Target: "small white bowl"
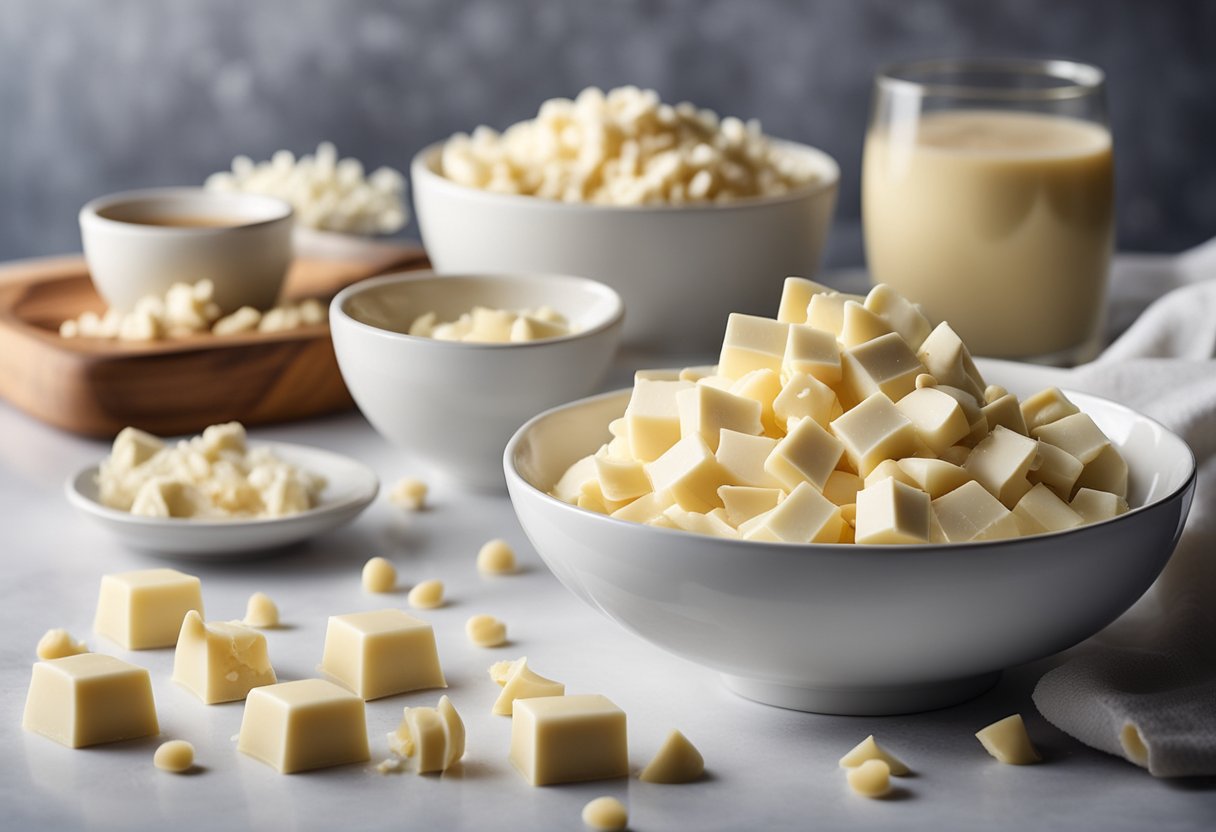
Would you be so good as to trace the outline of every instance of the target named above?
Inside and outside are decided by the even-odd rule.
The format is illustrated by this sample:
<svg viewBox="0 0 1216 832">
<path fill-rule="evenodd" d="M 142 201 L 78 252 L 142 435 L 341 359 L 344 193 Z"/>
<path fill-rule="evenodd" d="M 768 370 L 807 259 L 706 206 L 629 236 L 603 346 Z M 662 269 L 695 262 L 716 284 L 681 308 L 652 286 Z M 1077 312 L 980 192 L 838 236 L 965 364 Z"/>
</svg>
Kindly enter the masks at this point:
<svg viewBox="0 0 1216 832">
<path fill-rule="evenodd" d="M 606 424 L 623 413 L 630 391 L 618 391 L 560 407 L 532 419 L 510 441 L 504 459 L 509 491 L 521 525 L 543 560 L 570 591 L 641 637 L 677 655 L 719 671 L 727 687 L 748 698 L 787 708 L 837 714 L 891 714 L 945 707 L 981 693 L 996 682 L 1000 670 L 1066 649 L 1097 632 L 1133 604 L 1160 573 L 1178 540 L 1194 491 L 1195 461 L 1187 444 L 1156 422 L 1113 402 L 1080 393 L 1068 395 L 1102 427 L 1129 460 L 1132 511 L 1112 520 L 1061 533 L 973 544 L 907 546 L 793 545 L 721 539 L 620 521 L 566 504 L 547 493 L 567 466 L 608 440 Z"/>
<path fill-rule="evenodd" d="M 424 245 L 436 271 L 461 273 L 502 272 L 569 274 L 597 279 L 619 291 L 630 313 L 623 336 L 626 343 L 647 349 L 686 353 L 707 351 L 719 344 L 730 312 L 768 313 L 786 275 L 812 276 L 817 270 L 834 209 L 840 171 L 832 157 L 812 147 L 786 142 L 774 143 L 809 163 L 821 175 L 818 181 L 778 197 L 750 199 L 720 205 L 621 207 L 562 202 L 528 196 L 503 195 L 458 184 L 440 174 L 441 143 L 425 148 L 412 160 L 411 175 L 416 213 Z"/>
<path fill-rule="evenodd" d="M 324 476 L 327 481 L 318 505 L 308 511 L 280 518 L 219 520 L 199 520 L 175 518 L 150 518 L 110 508 L 101 503 L 97 484 L 98 466 L 89 466 L 68 479 L 65 485 L 65 496 L 75 508 L 129 546 L 155 555 L 179 558 L 231 558 L 253 552 L 285 546 L 336 528 L 354 519 L 374 500 L 379 488 L 378 478 L 369 467 L 348 457 L 308 446 L 277 442 L 258 442 L 255 446 L 268 448 L 279 458 L 302 469 Z"/>
<path fill-rule="evenodd" d="M 79 216 L 84 252 L 94 286 L 110 306 L 125 312 L 146 295 L 163 296 L 172 283 L 210 279 L 215 287 L 215 300 L 226 313 L 246 304 L 263 310 L 275 305 L 292 256 L 291 232 L 294 211 L 286 201 L 254 194 L 213 192 L 198 188 L 159 188 L 118 193 L 93 200 L 82 208 Z M 164 225 L 155 223 L 202 219 L 226 223 L 221 225 Z"/>
<path fill-rule="evenodd" d="M 612 289 L 589 279 L 548 275 L 436 275 L 431 272 L 410 272 L 362 281 L 340 292 L 331 303 L 330 325 L 339 367 L 347 386 L 361 411 L 381 434 L 440 473 L 474 489 L 502 489 L 502 450 L 516 428 L 536 413 L 591 392 L 598 387 L 615 354 L 624 315 L 621 299 Z M 443 341 L 405 334 L 414 318 L 434 311 L 441 321 L 453 320 L 476 305 L 516 310 L 548 305 L 567 317 L 576 331 L 569 336 L 525 343 L 485 344 Z"/>
</svg>

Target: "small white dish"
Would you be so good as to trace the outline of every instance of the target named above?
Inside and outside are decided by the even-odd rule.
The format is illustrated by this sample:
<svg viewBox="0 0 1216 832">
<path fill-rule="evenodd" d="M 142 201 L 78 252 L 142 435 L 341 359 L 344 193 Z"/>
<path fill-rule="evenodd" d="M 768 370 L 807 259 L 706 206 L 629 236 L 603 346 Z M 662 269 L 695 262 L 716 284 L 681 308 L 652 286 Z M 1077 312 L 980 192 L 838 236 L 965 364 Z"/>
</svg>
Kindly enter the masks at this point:
<svg viewBox="0 0 1216 832">
<path fill-rule="evenodd" d="M 518 426 L 533 415 L 556 405 L 588 394 L 599 386 L 616 352 L 625 311 L 620 296 L 610 288 L 590 279 L 555 275 L 439 275 L 429 272 L 410 272 L 362 281 L 340 292 L 331 303 L 330 324 L 337 360 L 345 383 L 362 412 L 381 435 L 412 454 L 440 474 L 476 490 L 503 489 L 502 450 Z M 407 335 L 408 326 L 421 314 L 435 311 L 440 321 L 451 321 L 478 305 L 513 310 L 550 306 L 569 320 L 575 331 L 564 337 L 517 343 L 466 343 Z"/>
<path fill-rule="evenodd" d="M 326 478 L 327 484 L 316 507 L 301 513 L 280 518 L 217 520 L 170 519 L 144 517 L 107 507 L 100 502 L 97 481 L 98 465 L 89 466 L 69 478 L 65 484 L 65 496 L 76 509 L 129 546 L 157 555 L 178 558 L 228 558 L 284 546 L 316 536 L 353 520 L 373 501 L 379 489 L 378 477 L 365 465 L 348 457 L 309 446 L 277 442 L 256 442 L 255 447 L 266 447 L 282 460 Z"/>
<path fill-rule="evenodd" d="M 1091 395 L 1068 393 L 1122 451 L 1129 462 L 1131 511 L 1114 519 L 1060 533 L 970 544 L 901 546 L 799 545 L 731 540 L 625 522 L 564 503 L 547 493 L 566 467 L 608 440 L 607 423 L 623 413 L 631 391 L 623 390 L 564 405 L 532 419 L 509 442 L 504 459 L 509 491 L 521 526 L 548 567 L 576 596 L 651 643 L 721 673 L 725 686 L 746 697 L 782 707 L 828 713 L 865 715 L 913 712 L 947 706 L 975 696 L 994 684 L 1001 670 L 1063 650 L 1098 632 L 1132 605 L 1151 585 L 1174 550 L 1195 489 L 1195 459 L 1185 442 L 1153 420 L 1116 403 Z M 989 379 L 1023 395 L 1060 382 L 1059 373 L 995 362 L 980 362 Z"/>
</svg>

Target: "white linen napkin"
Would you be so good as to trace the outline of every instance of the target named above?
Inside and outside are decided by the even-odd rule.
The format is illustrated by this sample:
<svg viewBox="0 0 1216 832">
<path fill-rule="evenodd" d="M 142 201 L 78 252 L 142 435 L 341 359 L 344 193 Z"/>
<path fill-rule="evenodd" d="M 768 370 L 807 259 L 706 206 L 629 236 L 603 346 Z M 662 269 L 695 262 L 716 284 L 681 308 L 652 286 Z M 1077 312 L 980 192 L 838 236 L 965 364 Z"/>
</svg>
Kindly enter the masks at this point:
<svg viewBox="0 0 1216 832">
<path fill-rule="evenodd" d="M 1143 271 L 1115 275 L 1112 311 L 1116 318 L 1137 303 L 1164 291 L 1097 360 L 1072 371 L 1071 387 L 1119 400 L 1165 424 L 1189 442 L 1199 464 L 1198 483 L 1190 516 L 1176 551 L 1158 581 L 1130 611 L 1098 635 L 1063 655 L 1063 662 L 1042 676 L 1033 694 L 1034 703 L 1048 721 L 1085 744 L 1125 758 L 1159 777 L 1216 775 L 1216 244 L 1215 240 L 1177 258 L 1171 269 L 1149 276 Z"/>
</svg>

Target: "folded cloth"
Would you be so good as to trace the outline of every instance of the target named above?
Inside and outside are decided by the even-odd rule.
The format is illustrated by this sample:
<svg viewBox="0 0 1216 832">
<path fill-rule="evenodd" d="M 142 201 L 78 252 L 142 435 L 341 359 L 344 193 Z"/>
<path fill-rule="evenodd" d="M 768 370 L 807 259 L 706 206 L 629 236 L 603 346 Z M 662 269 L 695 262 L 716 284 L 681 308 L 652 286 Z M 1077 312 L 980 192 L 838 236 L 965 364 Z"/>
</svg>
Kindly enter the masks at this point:
<svg viewBox="0 0 1216 832">
<path fill-rule="evenodd" d="M 1205 270 L 1208 280 L 1188 281 L 1156 301 L 1094 362 L 1073 370 L 1070 387 L 1116 399 L 1154 418 L 1182 436 L 1197 455 L 1198 481 L 1191 513 L 1175 553 L 1155 585 L 1130 611 L 1097 636 L 1064 654 L 1062 663 L 1041 677 L 1032 696 L 1036 707 L 1048 721 L 1085 744 L 1125 758 L 1160 777 L 1216 775 L 1216 266 Z M 1216 252 L 1212 245 L 1204 246 L 1207 255 Z"/>
</svg>

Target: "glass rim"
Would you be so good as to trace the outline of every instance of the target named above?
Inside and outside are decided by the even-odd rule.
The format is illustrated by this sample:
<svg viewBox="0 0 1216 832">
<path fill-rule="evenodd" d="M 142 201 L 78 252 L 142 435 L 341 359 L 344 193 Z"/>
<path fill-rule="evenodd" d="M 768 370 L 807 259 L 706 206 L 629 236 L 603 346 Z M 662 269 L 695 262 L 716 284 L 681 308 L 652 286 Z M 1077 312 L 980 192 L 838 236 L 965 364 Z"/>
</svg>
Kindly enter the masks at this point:
<svg viewBox="0 0 1216 832">
<path fill-rule="evenodd" d="M 1105 81 L 1105 72 L 1093 65 L 1065 59 L 991 58 L 950 58 L 910 60 L 885 64 L 876 71 L 875 81 L 878 86 L 898 91 L 911 92 L 924 96 L 933 96 L 1018 101 L 1051 101 L 1072 99 L 1092 95 L 1101 91 Z M 1034 89 L 1014 88 L 975 84 L 912 80 L 910 76 L 916 73 L 929 75 L 951 71 L 977 71 L 995 74 L 1037 76 L 1066 82 L 1056 86 Z"/>
</svg>

